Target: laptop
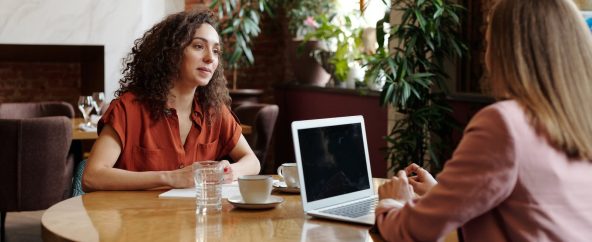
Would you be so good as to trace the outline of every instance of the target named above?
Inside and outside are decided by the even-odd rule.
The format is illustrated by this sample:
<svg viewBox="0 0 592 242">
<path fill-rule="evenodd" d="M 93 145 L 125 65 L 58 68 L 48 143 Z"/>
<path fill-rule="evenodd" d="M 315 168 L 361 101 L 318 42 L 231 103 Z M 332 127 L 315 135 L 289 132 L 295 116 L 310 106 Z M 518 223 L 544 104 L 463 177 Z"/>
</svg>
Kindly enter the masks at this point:
<svg viewBox="0 0 592 242">
<path fill-rule="evenodd" d="M 350 116 L 343 117 L 298 121 L 294 121 L 291 126 L 296 161 L 300 179 L 300 189 L 303 208 L 305 213 L 314 217 L 351 222 L 370 225 L 374 225 L 374 211 L 377 201 L 377 196 L 374 191 L 363 116 Z"/>
</svg>

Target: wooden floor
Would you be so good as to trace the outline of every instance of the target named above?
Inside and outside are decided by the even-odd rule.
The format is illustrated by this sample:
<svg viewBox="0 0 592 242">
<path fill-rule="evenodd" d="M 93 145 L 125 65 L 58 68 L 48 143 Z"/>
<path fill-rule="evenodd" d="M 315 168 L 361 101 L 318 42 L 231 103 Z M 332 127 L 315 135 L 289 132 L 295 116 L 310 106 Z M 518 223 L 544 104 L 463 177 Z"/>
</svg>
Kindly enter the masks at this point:
<svg viewBox="0 0 592 242">
<path fill-rule="evenodd" d="M 41 233 L 41 218 L 45 210 L 39 210 L 41 211 L 21 212 L 11 212 L 7 213 L 5 226 L 6 236 L 6 242 L 18 242 L 22 241 L 33 242 L 42 242 Z"/>
</svg>

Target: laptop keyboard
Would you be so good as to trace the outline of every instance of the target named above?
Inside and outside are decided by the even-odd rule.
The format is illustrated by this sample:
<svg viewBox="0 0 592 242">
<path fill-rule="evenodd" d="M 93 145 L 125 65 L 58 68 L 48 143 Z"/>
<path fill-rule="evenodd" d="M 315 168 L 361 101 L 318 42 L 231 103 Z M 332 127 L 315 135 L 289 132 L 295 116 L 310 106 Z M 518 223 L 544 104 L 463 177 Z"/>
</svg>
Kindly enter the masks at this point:
<svg viewBox="0 0 592 242">
<path fill-rule="evenodd" d="M 331 209 L 319 210 L 322 212 L 330 214 L 342 216 L 346 217 L 355 218 L 359 217 L 373 213 L 377 203 L 377 198 L 362 200 L 358 202 L 337 207 L 329 208 Z"/>
</svg>

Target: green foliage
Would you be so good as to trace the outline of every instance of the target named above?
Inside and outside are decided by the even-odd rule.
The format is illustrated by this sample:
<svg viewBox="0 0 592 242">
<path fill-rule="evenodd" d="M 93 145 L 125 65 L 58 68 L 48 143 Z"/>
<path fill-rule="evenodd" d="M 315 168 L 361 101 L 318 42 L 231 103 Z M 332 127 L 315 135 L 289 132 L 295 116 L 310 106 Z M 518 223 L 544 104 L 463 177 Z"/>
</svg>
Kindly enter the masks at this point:
<svg viewBox="0 0 592 242">
<path fill-rule="evenodd" d="M 465 11 L 463 7 L 448 0 L 396 0 L 392 3 L 394 9 L 402 12 L 401 24 L 392 27 L 390 38 L 397 43 L 388 54 L 382 48 L 378 50 L 378 55 L 385 57 L 371 59 L 369 65 L 371 75 L 377 76 L 380 71 L 386 75 L 386 81 L 381 94 L 381 105 L 391 104 L 397 111 L 405 115 L 402 119 L 397 120 L 387 139 L 389 146 L 387 150 L 387 158 L 392 164 L 394 170 L 402 169 L 412 162 L 421 165 L 425 162 L 429 162 L 432 172 L 437 173 L 441 168 L 441 156 L 450 155 L 450 135 L 455 124 L 450 115 L 452 110 L 446 106 L 444 98 L 448 91 L 445 82 L 447 77 L 442 64 L 445 59 L 449 58 L 460 57 L 467 52 L 467 47 L 459 37 L 460 21 L 460 12 Z M 378 38 L 384 38 L 385 34 L 378 27 Z M 386 13 L 384 21 L 377 24 L 387 22 L 390 14 Z"/>
<path fill-rule="evenodd" d="M 309 26 L 305 26 L 304 22 L 308 17 L 312 17 L 318 21 L 318 16 L 324 15 L 329 16 L 333 16 L 336 8 L 336 4 L 334 0 L 325 0 L 321 1 L 315 0 L 279 0 L 284 2 L 287 15 L 289 20 L 288 25 L 289 31 L 297 38 L 305 36 L 305 35 L 310 32 L 315 30 Z"/>
<path fill-rule="evenodd" d="M 318 18 L 320 22 L 319 26 L 316 30 L 305 35 L 304 41 L 315 40 L 321 41 L 327 45 L 327 48 L 320 50 L 315 50 L 313 54 L 324 68 L 331 74 L 332 78 L 339 82 L 345 81 L 349 71 L 349 63 L 361 58 L 362 56 L 362 37 L 362 29 L 354 26 L 349 16 L 343 16 L 340 25 L 333 23 L 332 19 L 326 15 L 322 14 Z M 333 48 L 330 47 L 334 44 Z"/>
<path fill-rule="evenodd" d="M 220 20 L 220 34 L 225 47 L 223 57 L 227 65 L 231 68 L 236 68 L 247 65 L 252 65 L 255 60 L 252 51 L 251 40 L 259 35 L 261 31 L 259 26 L 261 15 L 266 14 L 272 15 L 270 1 L 262 0 L 213 0 L 210 5 L 210 9 L 217 10 Z"/>
</svg>

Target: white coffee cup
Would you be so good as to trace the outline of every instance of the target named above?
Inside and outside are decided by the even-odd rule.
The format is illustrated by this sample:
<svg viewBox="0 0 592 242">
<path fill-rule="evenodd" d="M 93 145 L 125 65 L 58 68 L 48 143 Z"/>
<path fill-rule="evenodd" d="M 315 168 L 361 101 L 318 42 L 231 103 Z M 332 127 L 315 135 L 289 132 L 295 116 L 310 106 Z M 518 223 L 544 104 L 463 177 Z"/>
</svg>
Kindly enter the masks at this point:
<svg viewBox="0 0 592 242">
<path fill-rule="evenodd" d="M 277 172 L 280 177 L 282 177 L 286 184 L 288 188 L 296 188 L 300 187 L 299 182 L 298 168 L 296 163 L 284 163 L 278 168 Z"/>
<path fill-rule="evenodd" d="M 247 203 L 265 203 L 269 199 L 272 187 L 273 180 L 271 176 L 263 175 L 246 175 L 238 178 L 239 189 L 244 202 Z"/>
</svg>

